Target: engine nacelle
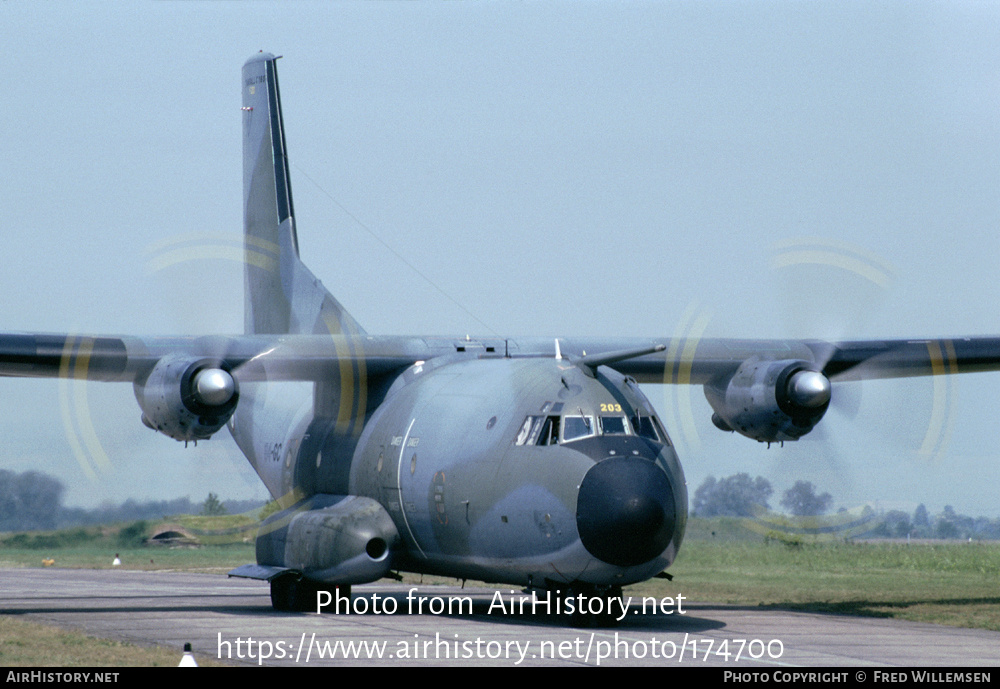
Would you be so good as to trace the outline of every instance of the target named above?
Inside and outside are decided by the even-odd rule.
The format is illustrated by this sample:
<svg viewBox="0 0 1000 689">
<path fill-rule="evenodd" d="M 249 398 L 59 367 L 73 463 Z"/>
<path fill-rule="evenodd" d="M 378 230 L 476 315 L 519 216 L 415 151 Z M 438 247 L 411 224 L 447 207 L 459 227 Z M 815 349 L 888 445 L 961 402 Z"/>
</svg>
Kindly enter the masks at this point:
<svg viewBox="0 0 1000 689">
<path fill-rule="evenodd" d="M 238 385 L 230 372 L 218 360 L 177 357 L 165 357 L 158 362 L 146 378 L 134 384 L 134 391 L 142 412 L 142 421 L 148 427 L 180 441 L 194 441 L 208 438 L 223 427 L 235 410 L 239 399 Z"/>
<path fill-rule="evenodd" d="M 284 567 L 296 570 L 312 580 L 335 584 L 354 584 L 374 581 L 389 573 L 392 563 L 392 553 L 400 536 L 388 512 L 376 500 L 358 496 L 315 495 L 297 506 L 272 515 L 261 526 L 256 543 L 258 565 Z"/>
<path fill-rule="evenodd" d="M 743 362 L 733 376 L 727 380 L 705 385 L 705 394 L 714 411 L 712 421 L 720 429 L 739 433 L 762 442 L 773 442 L 796 440 L 812 430 L 828 409 L 831 396 L 831 383 L 815 365 L 805 361 L 787 360 L 778 361 L 761 359 L 754 357 Z"/>
</svg>

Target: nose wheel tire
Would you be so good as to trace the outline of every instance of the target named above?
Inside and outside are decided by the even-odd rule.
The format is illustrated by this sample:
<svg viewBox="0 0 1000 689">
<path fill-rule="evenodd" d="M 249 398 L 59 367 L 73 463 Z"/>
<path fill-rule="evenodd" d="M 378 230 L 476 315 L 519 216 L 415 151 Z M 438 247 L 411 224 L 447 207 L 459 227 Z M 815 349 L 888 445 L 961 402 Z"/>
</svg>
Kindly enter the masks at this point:
<svg viewBox="0 0 1000 689">
<path fill-rule="evenodd" d="M 563 609 L 566 609 L 569 599 L 573 599 L 573 612 L 571 618 L 571 626 L 578 628 L 612 628 L 618 626 L 621 613 L 622 588 L 618 586 L 600 586 L 578 583 L 565 588 L 555 588 L 555 593 L 563 599 Z"/>
</svg>

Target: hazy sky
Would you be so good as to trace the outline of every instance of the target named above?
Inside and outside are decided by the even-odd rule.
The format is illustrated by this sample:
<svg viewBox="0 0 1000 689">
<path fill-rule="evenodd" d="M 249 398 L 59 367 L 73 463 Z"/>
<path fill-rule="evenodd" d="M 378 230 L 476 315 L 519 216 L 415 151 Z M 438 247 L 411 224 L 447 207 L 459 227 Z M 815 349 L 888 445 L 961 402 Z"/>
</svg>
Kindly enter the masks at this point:
<svg viewBox="0 0 1000 689">
<path fill-rule="evenodd" d="M 305 261 L 369 332 L 391 334 L 616 335 L 856 338 L 993 334 L 1000 332 L 1000 117 L 1000 5 L 979 3 L 712 2 L 602 3 L 0 3 L 0 42 L 6 49 L 1 148 L 5 247 L 0 272 L 0 329 L 20 331 L 144 334 L 236 333 L 242 330 L 240 67 L 258 49 L 283 55 L 279 68 L 301 252 Z M 910 510 L 918 505 L 998 516 L 1000 374 L 864 384 L 855 418 L 831 410 L 813 440 L 771 448 L 715 430 L 701 388 L 645 388 L 676 439 L 692 490 L 708 475 L 761 474 L 783 490 L 799 479 L 811 480 L 847 508 L 867 501 Z M 266 496 L 227 435 L 189 449 L 142 426 L 131 386 L 0 380 L 0 467 L 14 470 L 43 469 L 67 481 L 70 505 L 139 499 Z"/>
</svg>

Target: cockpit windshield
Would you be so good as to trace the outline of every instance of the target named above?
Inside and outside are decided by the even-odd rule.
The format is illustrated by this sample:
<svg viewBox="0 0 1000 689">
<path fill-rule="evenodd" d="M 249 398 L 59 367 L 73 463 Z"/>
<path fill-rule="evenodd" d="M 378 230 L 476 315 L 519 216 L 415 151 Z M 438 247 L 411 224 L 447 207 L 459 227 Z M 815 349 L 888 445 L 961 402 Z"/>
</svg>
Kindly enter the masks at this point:
<svg viewBox="0 0 1000 689">
<path fill-rule="evenodd" d="M 624 414 L 606 414 L 592 415 L 583 413 L 571 414 L 562 415 L 556 414 L 526 416 L 514 439 L 514 445 L 553 445 L 570 442 L 598 435 L 636 435 L 658 442 L 665 442 L 665 435 L 652 415 L 640 415 L 629 417 Z"/>
<path fill-rule="evenodd" d="M 600 421 L 602 434 L 632 434 L 625 416 L 621 415 L 600 415 Z"/>
<path fill-rule="evenodd" d="M 563 418 L 562 438 L 562 442 L 568 442 L 595 435 L 597 432 L 595 428 L 593 417 L 584 415 L 576 416 L 568 415 Z"/>
<path fill-rule="evenodd" d="M 636 435 L 656 442 L 669 444 L 668 438 L 654 415 L 636 410 L 634 415 L 630 416 L 625 413 L 614 413 L 588 414 L 579 408 L 573 413 L 562 414 L 562 403 L 546 403 L 539 414 L 528 415 L 520 426 L 514 439 L 514 445 L 557 445 L 599 435 Z M 601 404 L 601 411 L 628 412 L 616 404 Z"/>
</svg>

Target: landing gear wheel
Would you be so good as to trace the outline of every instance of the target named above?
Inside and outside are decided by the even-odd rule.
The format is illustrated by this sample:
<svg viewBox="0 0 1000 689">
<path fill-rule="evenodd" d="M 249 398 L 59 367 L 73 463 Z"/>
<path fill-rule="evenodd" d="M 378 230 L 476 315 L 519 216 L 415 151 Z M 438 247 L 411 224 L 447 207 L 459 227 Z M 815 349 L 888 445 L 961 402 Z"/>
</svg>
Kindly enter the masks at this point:
<svg viewBox="0 0 1000 689">
<path fill-rule="evenodd" d="M 301 611 L 303 602 L 302 585 L 305 581 L 293 574 L 287 574 L 270 581 L 270 587 L 272 608 L 277 611 L 284 612 Z"/>
<path fill-rule="evenodd" d="M 619 602 L 622 596 L 622 590 L 620 586 L 600 586 L 585 584 L 575 584 L 570 589 L 559 592 L 573 600 L 574 608 L 571 622 L 572 626 L 580 628 L 608 628 L 617 627 L 619 623 L 620 609 Z M 583 595 L 583 605 L 579 598 Z"/>
<path fill-rule="evenodd" d="M 620 623 L 619 618 L 621 611 L 621 606 L 619 602 L 623 600 L 622 588 L 618 586 L 601 587 L 595 596 L 603 599 L 603 604 L 600 612 L 594 616 L 594 622 L 596 627 L 603 628 L 610 628 L 617 627 Z"/>
<path fill-rule="evenodd" d="M 284 612 L 299 612 L 316 611 L 316 589 L 315 584 L 296 575 L 288 574 L 270 581 L 272 609 Z"/>
<path fill-rule="evenodd" d="M 292 574 L 286 574 L 271 581 L 270 585 L 272 608 L 277 611 L 286 612 L 316 612 L 318 605 L 317 597 L 321 591 L 329 593 L 331 597 L 331 606 L 335 603 L 338 590 L 341 598 L 351 598 L 351 585 L 333 585 L 314 582 Z M 329 606 L 323 610 L 331 612 L 337 612 Z"/>
<path fill-rule="evenodd" d="M 291 590 L 294 578 L 290 576 L 282 576 L 270 581 L 270 593 L 272 608 L 276 611 L 284 612 L 292 610 L 291 603 Z"/>
<path fill-rule="evenodd" d="M 351 585 L 347 584 L 332 585 L 326 584 L 314 584 L 315 588 L 315 592 L 312 597 L 313 599 L 313 610 L 318 609 L 317 597 L 321 591 L 328 593 L 330 597 L 329 603 L 319 613 L 336 614 L 342 611 L 337 608 L 338 595 L 341 600 L 346 598 L 349 602 L 351 598 Z"/>
</svg>

